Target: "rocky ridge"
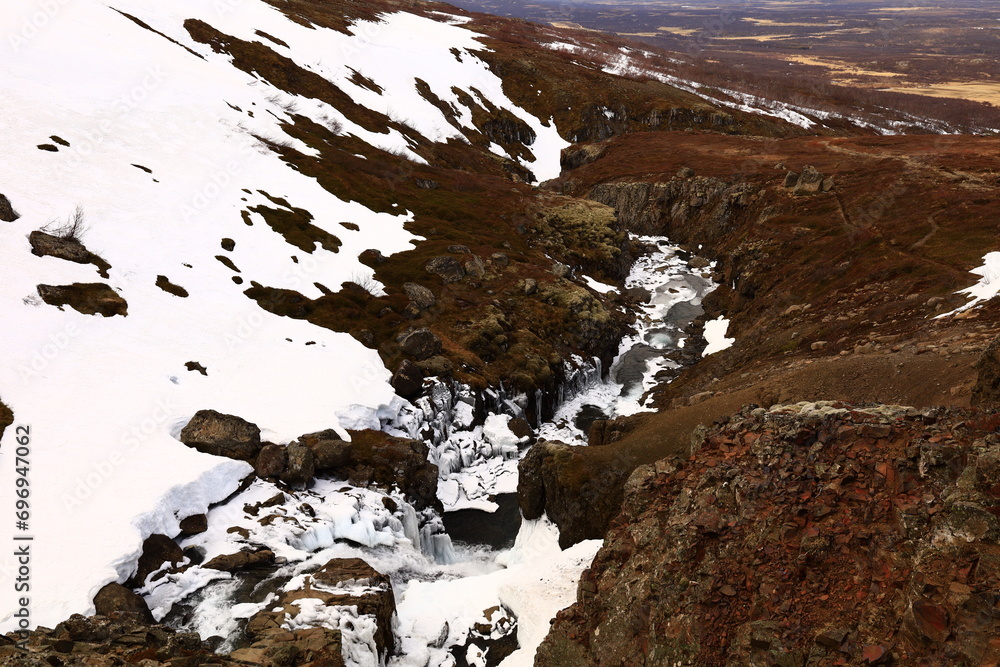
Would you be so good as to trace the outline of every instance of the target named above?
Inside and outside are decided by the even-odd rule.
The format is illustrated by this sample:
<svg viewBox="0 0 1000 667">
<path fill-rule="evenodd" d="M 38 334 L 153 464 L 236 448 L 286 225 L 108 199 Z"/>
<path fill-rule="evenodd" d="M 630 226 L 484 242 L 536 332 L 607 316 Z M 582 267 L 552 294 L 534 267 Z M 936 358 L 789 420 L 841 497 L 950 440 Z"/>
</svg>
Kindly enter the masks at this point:
<svg viewBox="0 0 1000 667">
<path fill-rule="evenodd" d="M 872 664 L 985 665 L 1000 660 L 998 603 L 1000 538 L 998 478 L 1000 455 L 997 415 L 972 411 L 821 402 L 746 409 L 708 429 L 688 458 L 667 459 L 637 468 L 625 485 L 625 500 L 594 563 L 581 579 L 577 603 L 560 614 L 539 653 L 535 665 L 805 665 Z"/>
</svg>

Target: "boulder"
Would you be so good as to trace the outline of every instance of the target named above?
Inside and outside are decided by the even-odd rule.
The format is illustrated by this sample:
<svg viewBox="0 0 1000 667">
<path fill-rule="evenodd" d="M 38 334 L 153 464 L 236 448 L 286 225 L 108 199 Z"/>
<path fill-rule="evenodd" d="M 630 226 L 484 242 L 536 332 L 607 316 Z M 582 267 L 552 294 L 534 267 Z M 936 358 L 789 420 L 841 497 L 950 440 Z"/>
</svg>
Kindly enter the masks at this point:
<svg viewBox="0 0 1000 667">
<path fill-rule="evenodd" d="M 292 485 L 301 486 L 310 486 L 315 476 L 315 458 L 311 450 L 303 444 L 293 442 L 286 448 L 287 458 L 287 467 L 280 477 L 282 481 Z"/>
<path fill-rule="evenodd" d="M 236 553 L 217 556 L 203 564 L 203 568 L 231 572 L 253 569 L 266 568 L 273 565 L 275 557 L 273 552 L 265 549 L 257 552 L 241 551 Z"/>
<path fill-rule="evenodd" d="M 204 514 L 198 514 L 187 517 L 179 522 L 181 536 L 191 536 L 203 533 L 207 531 L 208 525 L 207 516 Z"/>
<path fill-rule="evenodd" d="M 477 255 L 473 255 L 472 257 L 464 262 L 464 269 L 467 275 L 476 278 L 482 278 L 486 273 L 486 266 L 482 258 Z"/>
<path fill-rule="evenodd" d="M 436 302 L 436 298 L 433 292 L 427 287 L 412 282 L 408 282 L 403 285 L 404 292 L 412 303 L 422 310 L 434 306 Z"/>
<path fill-rule="evenodd" d="M 398 339 L 402 352 L 407 355 L 412 357 L 418 361 L 427 359 L 439 353 L 442 348 L 441 340 L 432 332 L 428 329 L 424 328 L 418 328 L 404 332 Z"/>
<path fill-rule="evenodd" d="M 67 286 L 38 285 L 37 289 L 40 297 L 47 304 L 60 307 L 67 305 L 80 313 L 88 315 L 100 315 L 107 317 L 118 315 L 127 316 L 128 303 L 117 292 L 108 285 L 103 283 L 75 283 Z"/>
<path fill-rule="evenodd" d="M 419 395 L 422 390 L 424 376 L 420 366 L 408 359 L 404 359 L 398 366 L 391 379 L 391 386 L 401 397 L 409 399 Z"/>
<path fill-rule="evenodd" d="M 200 410 L 181 431 L 180 440 L 186 445 L 206 453 L 241 460 L 250 461 L 258 454 L 263 446 L 260 437 L 260 429 L 255 425 L 237 416 L 223 414 L 213 410 Z"/>
<path fill-rule="evenodd" d="M 373 486 L 384 489 L 399 488 L 418 510 L 428 507 L 441 508 L 437 495 L 437 466 L 428 461 L 428 449 L 425 442 L 394 437 L 379 430 L 350 431 L 351 443 L 342 443 L 321 437 L 317 434 L 302 437 L 298 440 L 315 451 L 328 447 L 332 450 L 328 458 L 317 456 L 317 469 L 325 475 L 346 480 L 357 486 Z"/>
<path fill-rule="evenodd" d="M 440 276 L 446 283 L 458 282 L 465 277 L 465 271 L 459 261 L 454 257 L 446 255 L 442 255 L 433 258 L 426 263 L 425 268 L 427 272 Z"/>
<path fill-rule="evenodd" d="M 793 171 L 789 171 L 786 176 L 783 182 L 783 186 L 787 188 L 793 188 L 798 181 L 799 174 Z"/>
<path fill-rule="evenodd" d="M 807 195 L 819 193 L 821 190 L 824 177 L 820 172 L 810 165 L 803 168 L 802 172 L 799 176 L 793 190 L 793 195 Z"/>
<path fill-rule="evenodd" d="M 313 453 L 316 471 L 321 473 L 337 469 L 347 464 L 350 460 L 350 453 L 351 443 L 343 441 L 335 430 L 330 429 L 316 433 L 303 435 L 297 441 L 309 448 Z"/>
<path fill-rule="evenodd" d="M 20 216 L 13 208 L 8 198 L 2 194 L 0 194 L 0 220 L 7 222 L 15 222 Z"/>
<path fill-rule="evenodd" d="M 142 553 L 137 564 L 137 570 L 129 581 L 129 585 L 135 588 L 140 588 L 145 585 L 146 580 L 149 575 L 158 570 L 166 563 L 179 564 L 184 558 L 181 547 L 168 536 L 160 534 L 153 534 L 143 542 Z"/>
<path fill-rule="evenodd" d="M 98 615 L 108 616 L 117 613 L 126 613 L 137 614 L 144 622 L 153 623 L 154 619 L 146 602 L 140 595 L 118 583 L 109 583 L 98 591 L 94 599 L 94 604 Z"/>
<path fill-rule="evenodd" d="M 262 479 L 277 478 L 284 473 L 288 462 L 287 454 L 285 448 L 272 444 L 268 444 L 263 446 L 258 455 L 254 464 L 255 474 Z"/>
</svg>

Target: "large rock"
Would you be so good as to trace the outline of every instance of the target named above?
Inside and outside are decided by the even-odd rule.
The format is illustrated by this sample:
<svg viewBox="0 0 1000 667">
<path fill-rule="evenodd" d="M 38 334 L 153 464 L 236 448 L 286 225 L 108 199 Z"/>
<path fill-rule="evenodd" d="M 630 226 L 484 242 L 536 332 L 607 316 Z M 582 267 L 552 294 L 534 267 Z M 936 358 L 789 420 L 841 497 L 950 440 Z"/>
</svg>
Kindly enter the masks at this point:
<svg viewBox="0 0 1000 667">
<path fill-rule="evenodd" d="M 391 384 L 393 388 L 401 397 L 409 399 L 415 397 L 422 391 L 423 383 L 423 373 L 419 365 L 408 359 L 404 359 L 398 366 L 391 379 Z"/>
<path fill-rule="evenodd" d="M 128 613 L 137 614 L 143 621 L 151 623 L 155 621 L 145 600 L 135 592 L 117 583 L 109 583 L 98 592 L 94 599 L 94 603 L 97 614 L 107 616 L 117 613 Z"/>
<path fill-rule="evenodd" d="M 518 501 L 522 513 L 526 519 L 536 519 L 545 514 L 560 528 L 559 544 L 564 549 L 586 539 L 600 539 L 619 510 L 624 483 L 635 466 L 633 462 L 623 457 L 619 459 L 611 458 L 596 469 L 589 469 L 583 457 L 578 456 L 577 448 L 559 442 L 539 441 L 533 445 L 519 464 Z"/>
<path fill-rule="evenodd" d="M 262 479 L 276 479 L 284 473 L 288 462 L 288 458 L 285 448 L 274 444 L 266 444 L 261 449 L 256 458 L 254 465 L 255 474 Z"/>
<path fill-rule="evenodd" d="M 432 332 L 428 329 L 424 328 L 420 328 L 405 332 L 399 338 L 400 347 L 404 354 L 408 355 L 419 361 L 427 359 L 439 353 L 442 348 L 441 340 Z"/>
<path fill-rule="evenodd" d="M 160 534 L 154 534 L 146 539 L 143 543 L 142 552 L 137 564 L 137 570 L 129 581 L 129 585 L 136 588 L 140 588 L 145 584 L 147 577 L 168 562 L 177 565 L 184 559 L 181 547 L 168 536 Z"/>
<path fill-rule="evenodd" d="M 977 362 L 978 378 L 972 392 L 970 401 L 973 406 L 985 409 L 1000 409 L 1000 337 L 997 337 L 990 343 Z"/>
<path fill-rule="evenodd" d="M 333 428 L 316 433 L 303 435 L 297 441 L 309 448 L 313 453 L 316 471 L 322 473 L 335 470 L 349 463 L 351 456 L 350 452 L 351 444 L 342 440 L 338 433 Z"/>
<path fill-rule="evenodd" d="M 59 307 L 67 305 L 83 314 L 90 315 L 100 315 L 107 317 L 118 315 L 127 316 L 128 305 L 126 300 L 107 284 L 101 283 L 75 283 L 71 285 L 57 286 L 41 284 L 37 286 L 38 294 L 45 303 Z"/>
<path fill-rule="evenodd" d="M 313 452 L 305 445 L 298 443 L 292 443 L 286 448 L 287 458 L 287 467 L 280 477 L 287 484 L 298 486 L 310 486 L 315 476 L 316 467 Z"/>
<path fill-rule="evenodd" d="M 254 552 L 245 551 L 217 556 L 202 565 L 204 568 L 230 572 L 254 569 L 269 568 L 274 564 L 275 556 L 273 552 L 267 549 Z"/>
<path fill-rule="evenodd" d="M 793 189 L 793 195 L 806 195 L 815 194 L 821 192 L 824 176 L 814 167 L 810 165 L 805 167 L 799 176 Z"/>
<path fill-rule="evenodd" d="M 0 220 L 8 222 L 14 222 L 20 217 L 14 209 L 7 197 L 0 193 Z"/>
<path fill-rule="evenodd" d="M 260 436 L 260 429 L 255 425 L 237 416 L 223 414 L 213 410 L 200 410 L 181 431 L 180 440 L 186 445 L 206 453 L 240 460 L 251 461 L 263 447 Z"/>
<path fill-rule="evenodd" d="M 460 263 L 455 257 L 443 255 L 432 258 L 426 264 L 424 269 L 428 272 L 439 276 L 447 283 L 457 282 L 465 278 L 465 271 Z"/>
<path fill-rule="evenodd" d="M 103 277 L 108 278 L 108 269 L 112 268 L 107 262 L 87 249 L 82 242 L 73 237 L 63 237 L 36 230 L 29 235 L 29 242 L 32 248 L 32 254 L 39 256 L 48 256 L 80 264 L 94 264 Z"/>
<path fill-rule="evenodd" d="M 423 310 L 434 306 L 436 302 L 436 298 L 433 292 L 428 288 L 413 282 L 408 282 L 403 285 L 404 291 L 411 303 L 415 304 L 419 309 Z"/>
<path fill-rule="evenodd" d="M 399 488 L 417 509 L 428 507 L 441 508 L 437 495 L 438 467 L 428 461 L 428 447 L 421 441 L 398 438 L 375 430 L 349 431 L 351 442 L 343 442 L 332 430 L 301 436 L 298 441 L 314 453 L 316 471 L 324 476 L 344 479 L 357 486 L 372 486 L 384 489 Z"/>
</svg>

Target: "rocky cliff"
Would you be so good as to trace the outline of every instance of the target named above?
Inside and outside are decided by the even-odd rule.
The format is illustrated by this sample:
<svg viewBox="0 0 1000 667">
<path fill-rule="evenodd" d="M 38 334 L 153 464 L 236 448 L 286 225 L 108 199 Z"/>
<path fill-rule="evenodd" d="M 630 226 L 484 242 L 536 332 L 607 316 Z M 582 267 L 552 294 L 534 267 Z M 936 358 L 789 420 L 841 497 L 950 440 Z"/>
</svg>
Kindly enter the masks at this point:
<svg viewBox="0 0 1000 667">
<path fill-rule="evenodd" d="M 968 411 L 834 403 L 804 403 L 744 410 L 710 428 L 689 460 L 665 460 L 639 467 L 627 481 L 624 504 L 592 566 L 580 580 L 577 603 L 560 614 L 537 656 L 536 665 L 817 665 L 856 664 L 987 665 L 1000 659 L 998 600 L 1000 557 L 1000 441 L 997 415 Z"/>
</svg>

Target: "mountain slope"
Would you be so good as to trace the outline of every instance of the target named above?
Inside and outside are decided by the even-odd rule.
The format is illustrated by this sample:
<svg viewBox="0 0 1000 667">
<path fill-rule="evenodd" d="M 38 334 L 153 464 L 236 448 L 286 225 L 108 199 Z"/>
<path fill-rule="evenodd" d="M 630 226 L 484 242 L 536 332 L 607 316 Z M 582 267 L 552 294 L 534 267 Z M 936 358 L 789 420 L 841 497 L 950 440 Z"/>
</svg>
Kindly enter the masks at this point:
<svg viewBox="0 0 1000 667">
<path fill-rule="evenodd" d="M 131 575 L 144 538 L 153 533 L 177 535 L 179 521 L 230 495 L 251 467 L 184 448 L 176 438 L 195 411 L 211 408 L 261 425 L 264 440 L 283 444 L 308 431 L 383 428 L 404 405 L 389 382 L 405 355 L 396 339 L 414 324 L 432 329 L 444 348 L 419 374 L 451 376 L 484 388 L 512 376 L 521 390 L 555 389 L 572 354 L 611 356 L 629 318 L 618 302 L 550 269 L 558 261 L 613 281 L 622 278 L 632 256 L 627 239 L 606 209 L 534 191 L 522 182 L 558 176 L 560 148 L 585 131 L 599 137 L 636 128 L 624 124 L 587 130 L 592 114 L 546 92 L 530 105 L 522 73 L 509 74 L 536 39 L 532 30 L 486 38 L 490 24 L 443 5 L 253 1 L 216 3 L 82 0 L 39 15 L 34 2 L 7 2 L 0 27 L 10 36 L 0 70 L 5 141 L 0 187 L 16 213 L 0 224 L 0 301 L 4 322 L 0 395 L 19 425 L 30 427 L 31 514 L 25 534 L 38 536 L 32 593 L 33 623 L 51 625 L 74 612 L 89 612 L 97 589 Z M 637 86 L 547 51 L 546 79 L 588 83 L 565 99 L 623 85 L 639 111 L 670 106 L 687 125 L 703 123 L 795 133 L 791 126 L 728 113 L 666 86 Z M 416 280 L 434 289 L 438 305 L 413 317 L 402 284 Z M 424 266 L 454 249 L 461 261 L 458 282 L 427 272 Z M 0 484 L 13 489 L 14 428 L 5 431 Z M 529 279 L 547 301 L 526 300 Z M 635 126 L 656 130 L 646 118 Z"/>
</svg>

